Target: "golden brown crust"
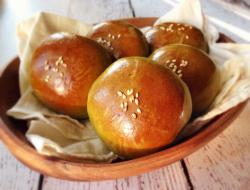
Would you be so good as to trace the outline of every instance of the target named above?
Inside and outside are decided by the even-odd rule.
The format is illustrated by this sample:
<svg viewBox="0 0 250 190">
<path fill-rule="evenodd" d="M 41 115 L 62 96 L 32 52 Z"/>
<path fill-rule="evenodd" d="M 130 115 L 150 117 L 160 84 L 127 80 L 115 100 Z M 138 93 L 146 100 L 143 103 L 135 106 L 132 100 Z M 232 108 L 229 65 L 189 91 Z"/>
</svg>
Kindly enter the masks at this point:
<svg viewBox="0 0 250 190">
<path fill-rule="evenodd" d="M 150 30 L 146 33 L 146 37 L 151 47 L 151 51 L 153 51 L 159 48 L 169 44 L 185 44 L 193 46 L 202 50 L 206 52 L 208 52 L 208 46 L 206 42 L 202 32 L 197 28 L 193 26 L 185 24 L 170 22 L 166 22 L 168 23 L 163 23 L 155 26 Z"/>
<path fill-rule="evenodd" d="M 149 47 L 146 39 L 140 30 L 133 26 L 125 22 L 119 21 L 115 21 L 111 22 L 107 22 L 101 23 L 95 26 L 92 33 L 90 34 L 90 38 L 95 40 L 108 50 L 114 57 L 116 59 L 124 57 L 135 56 L 139 56 L 146 57 L 149 53 Z"/>
<path fill-rule="evenodd" d="M 126 158 L 131 158 L 140 156 L 154 152 L 164 147 L 173 141 L 178 133 L 186 123 L 190 116 L 191 112 L 191 98 L 188 90 L 186 91 L 183 83 L 170 71 L 162 67 L 152 63 L 147 58 L 131 57 L 120 59 L 112 64 L 93 84 L 89 93 L 88 100 L 88 112 L 90 120 L 99 135 L 106 144 L 115 152 L 119 155 Z"/>
<path fill-rule="evenodd" d="M 105 69 L 111 62 L 111 59 L 107 51 L 94 41 L 83 37 L 62 33 L 58 33 L 53 35 L 52 35 L 41 44 L 35 51 L 33 55 L 30 71 L 30 79 L 33 91 L 40 100 L 42 102 L 50 108 L 61 113 L 81 118 L 86 116 L 87 94 L 92 83 Z"/>
<path fill-rule="evenodd" d="M 212 102 L 218 92 L 220 88 L 220 77 L 216 67 L 212 60 L 202 51 L 196 48 L 186 45 L 174 44 L 176 45 L 168 45 L 161 48 L 153 52 L 153 53 L 150 57 L 154 62 L 163 66 L 171 70 L 185 82 L 189 88 L 191 94 L 193 105 L 193 111 L 195 115 L 204 112 Z"/>
</svg>

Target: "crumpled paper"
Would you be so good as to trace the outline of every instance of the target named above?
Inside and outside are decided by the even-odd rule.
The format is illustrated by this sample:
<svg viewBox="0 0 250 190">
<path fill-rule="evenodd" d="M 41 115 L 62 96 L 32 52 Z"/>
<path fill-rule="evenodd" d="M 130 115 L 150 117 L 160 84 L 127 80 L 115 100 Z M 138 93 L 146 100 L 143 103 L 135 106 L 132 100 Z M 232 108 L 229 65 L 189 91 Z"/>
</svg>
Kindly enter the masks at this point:
<svg viewBox="0 0 250 190">
<path fill-rule="evenodd" d="M 8 115 L 18 119 L 29 120 L 29 127 L 26 133 L 26 137 L 37 150 L 39 153 L 50 156 L 61 157 L 71 159 L 83 159 L 88 161 L 105 162 L 110 162 L 118 157 L 113 152 L 109 150 L 105 144 L 101 141 L 90 124 L 88 120 L 80 121 L 74 119 L 68 116 L 56 113 L 52 111 L 39 102 L 33 94 L 31 88 L 28 78 L 31 57 L 36 47 L 49 35 L 56 32 L 67 32 L 85 36 L 92 30 L 92 26 L 84 24 L 79 21 L 48 13 L 39 13 L 33 17 L 19 24 L 17 27 L 18 49 L 21 62 L 19 70 L 19 77 L 21 96 L 17 103 L 7 113 Z"/>
<path fill-rule="evenodd" d="M 53 112 L 45 107 L 33 96 L 27 76 L 30 61 L 32 53 L 45 37 L 52 33 L 59 32 L 69 32 L 84 36 L 92 30 L 92 26 L 84 24 L 78 21 L 56 15 L 45 13 L 39 13 L 39 14 L 21 23 L 17 28 L 19 55 L 21 62 L 19 74 L 20 80 L 21 97 L 17 103 L 8 111 L 8 115 L 18 119 L 30 120 L 30 124 L 26 136 L 36 149 L 42 154 L 64 158 L 66 156 L 71 156 L 93 161 L 110 162 L 117 156 L 107 148 L 99 139 L 88 121 L 78 121 L 70 117 Z M 217 29 L 209 22 L 205 15 L 203 15 L 201 5 L 199 0 L 183 0 L 179 5 L 165 15 L 159 18 L 155 24 L 157 24 L 168 21 L 179 22 L 193 25 L 202 30 L 209 45 L 210 52 L 209 56 L 213 59 L 221 74 L 223 85 L 219 93 L 208 110 L 207 113 L 195 119 L 184 128 L 180 135 L 183 138 L 187 138 L 201 128 L 213 118 L 242 102 L 247 100 L 250 96 L 250 44 L 216 43 L 219 36 Z"/>
</svg>

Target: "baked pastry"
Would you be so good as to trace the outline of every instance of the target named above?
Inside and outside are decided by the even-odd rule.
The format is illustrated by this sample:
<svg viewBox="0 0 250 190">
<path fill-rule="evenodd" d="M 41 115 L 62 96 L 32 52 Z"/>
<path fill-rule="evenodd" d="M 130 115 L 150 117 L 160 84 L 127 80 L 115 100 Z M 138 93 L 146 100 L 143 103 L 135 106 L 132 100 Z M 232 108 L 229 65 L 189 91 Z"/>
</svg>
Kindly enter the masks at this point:
<svg viewBox="0 0 250 190">
<path fill-rule="evenodd" d="M 93 84 L 89 92 L 87 106 L 89 118 L 100 138 L 105 142 L 108 147 L 120 156 L 124 158 L 134 158 L 151 153 L 163 148 L 172 143 L 179 132 L 187 122 L 191 114 L 192 105 L 189 91 L 185 84 L 175 75 L 169 70 L 156 64 L 152 64 L 149 59 L 140 57 L 120 58 L 103 72 Z"/>
<path fill-rule="evenodd" d="M 30 81 L 34 93 L 41 102 L 55 111 L 78 118 L 82 118 L 86 116 L 87 96 L 89 89 L 93 82 L 106 68 L 112 61 L 108 52 L 101 46 L 93 40 L 80 36 L 63 33 L 57 33 L 50 36 L 45 40 L 42 43 L 34 52 L 30 67 Z"/>
<path fill-rule="evenodd" d="M 141 31 L 134 26 L 126 22 L 118 21 L 113 21 L 111 22 L 104 22 L 94 26 L 93 32 L 91 33 L 90 38 L 95 40 L 108 50 L 113 56 L 116 59 L 124 57 L 135 56 L 140 56 L 144 57 L 148 56 L 149 52 L 149 47 L 145 37 L 144 36 Z"/>
<path fill-rule="evenodd" d="M 197 28 L 193 26 L 185 24 L 170 22 L 166 22 L 168 23 L 163 23 L 155 26 L 151 29 L 145 34 L 148 41 L 151 47 L 151 51 L 153 51 L 163 46 L 170 44 L 185 44 L 193 46 L 202 50 L 206 52 L 208 52 L 208 46 L 205 40 L 203 33 Z"/>
<path fill-rule="evenodd" d="M 195 115 L 199 114 L 205 111 L 212 102 L 217 94 L 221 86 L 220 77 L 219 73 L 213 61 L 209 58 L 207 54 L 200 50 L 188 45 L 184 45 L 176 44 L 174 45 L 168 45 L 161 48 L 153 52 L 153 54 L 149 57 L 156 63 L 170 69 L 186 83 L 189 88 L 191 94 L 193 106 L 193 111 Z"/>
</svg>

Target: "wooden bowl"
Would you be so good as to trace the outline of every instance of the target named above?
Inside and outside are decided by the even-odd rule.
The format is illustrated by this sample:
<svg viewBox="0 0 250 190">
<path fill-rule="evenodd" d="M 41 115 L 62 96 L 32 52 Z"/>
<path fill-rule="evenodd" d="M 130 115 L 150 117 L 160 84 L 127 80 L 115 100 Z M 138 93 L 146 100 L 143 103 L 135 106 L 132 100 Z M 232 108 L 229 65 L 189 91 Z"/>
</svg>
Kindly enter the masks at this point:
<svg viewBox="0 0 250 190">
<path fill-rule="evenodd" d="M 165 150 L 146 156 L 137 159 L 107 164 L 93 164 L 87 163 L 83 160 L 80 162 L 63 160 L 56 158 L 43 156 L 36 151 L 27 140 L 24 135 L 27 128 L 25 121 L 16 120 L 7 116 L 6 111 L 16 103 L 20 95 L 19 92 L 18 77 L 19 59 L 16 58 L 10 62 L 0 76 L 0 137 L 4 143 L 16 158 L 29 167 L 46 175 L 58 178 L 72 180 L 98 180 L 113 179 L 135 175 L 165 166 L 181 159 L 187 156 L 206 144 L 225 129 L 237 116 L 242 110 L 246 104 L 246 101 L 229 110 L 216 118 L 200 131 L 192 137 L 180 143 Z M 139 27 L 149 26 L 153 24 L 156 18 L 134 18 L 125 20 Z M 223 35 L 221 35 L 220 41 L 226 42 L 233 41 Z"/>
</svg>

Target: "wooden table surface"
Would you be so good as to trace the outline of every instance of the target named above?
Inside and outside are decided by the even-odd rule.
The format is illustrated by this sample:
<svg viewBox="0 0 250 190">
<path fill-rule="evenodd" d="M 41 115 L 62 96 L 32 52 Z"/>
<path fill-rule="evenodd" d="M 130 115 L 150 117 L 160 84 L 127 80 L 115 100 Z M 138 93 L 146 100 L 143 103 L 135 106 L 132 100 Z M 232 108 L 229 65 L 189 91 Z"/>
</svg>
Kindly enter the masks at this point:
<svg viewBox="0 0 250 190">
<path fill-rule="evenodd" d="M 221 189 L 250 189 L 250 120 L 249 116 L 250 112 L 250 103 L 249 103 L 240 115 L 226 130 L 204 147 L 182 160 L 173 164 L 157 170 L 137 176 L 121 179 L 107 181 L 93 182 L 73 182 L 60 180 L 45 176 L 31 170 L 23 165 L 14 158 L 0 141 L 0 190 L 81 190 L 94 190 L 99 189 L 101 190 L 150 189 L 210 189 L 214 190 Z M 125 18 L 132 17 L 140 17 L 161 16 L 179 2 L 179 0 L 112 0 L 97 0 L 93 1 L 85 0 L 52 0 L 48 1 L 40 0 L 0 0 L 0 70 L 12 58 L 17 54 L 15 34 L 15 25 L 20 21 L 30 16 L 38 11 L 47 11 L 75 18 L 88 23 L 95 23 L 109 19 Z M 249 32 L 250 26 L 250 5 L 249 0 L 201 0 L 205 11 L 209 15 L 212 22 L 217 25 L 220 31 L 226 34 L 238 42 L 250 42 Z"/>
</svg>

